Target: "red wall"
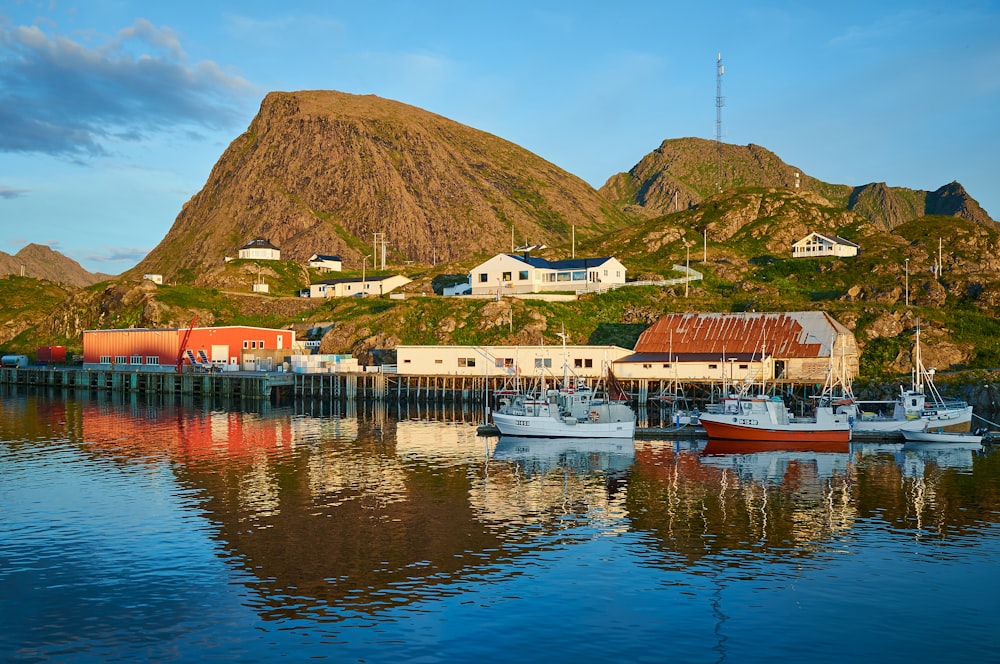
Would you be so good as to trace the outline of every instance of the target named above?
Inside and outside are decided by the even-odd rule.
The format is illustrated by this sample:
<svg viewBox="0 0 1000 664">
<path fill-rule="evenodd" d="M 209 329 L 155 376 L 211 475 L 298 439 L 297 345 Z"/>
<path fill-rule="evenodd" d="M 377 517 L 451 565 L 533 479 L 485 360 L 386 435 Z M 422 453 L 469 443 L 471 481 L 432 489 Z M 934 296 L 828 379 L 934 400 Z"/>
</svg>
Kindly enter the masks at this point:
<svg viewBox="0 0 1000 664">
<path fill-rule="evenodd" d="M 84 363 L 97 364 L 102 356 L 111 356 L 112 360 L 118 356 L 141 355 L 144 365 L 148 356 L 157 356 L 159 364 L 172 365 L 176 363 L 178 351 L 187 329 L 126 329 L 122 330 L 91 330 L 83 332 Z M 279 345 L 283 349 L 291 349 L 294 339 L 294 332 L 287 330 L 235 326 L 231 327 L 193 328 L 186 348 L 193 351 L 204 350 L 207 357 L 212 360 L 212 346 L 224 345 L 228 347 L 227 360 L 231 357 L 239 358 L 244 349 L 244 341 L 249 351 L 252 343 L 262 344 L 264 349 L 277 349 Z"/>
</svg>

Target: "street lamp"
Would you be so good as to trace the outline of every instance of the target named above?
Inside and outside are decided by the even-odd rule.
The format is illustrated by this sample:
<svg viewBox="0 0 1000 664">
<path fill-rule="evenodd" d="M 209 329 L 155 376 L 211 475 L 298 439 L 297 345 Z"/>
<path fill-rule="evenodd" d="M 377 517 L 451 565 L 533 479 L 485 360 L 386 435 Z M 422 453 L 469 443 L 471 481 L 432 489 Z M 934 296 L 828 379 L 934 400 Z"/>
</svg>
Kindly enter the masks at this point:
<svg viewBox="0 0 1000 664">
<path fill-rule="evenodd" d="M 909 298 L 909 275 L 908 266 L 909 258 L 904 259 L 905 273 L 905 303 L 908 308 L 910 303 Z"/>
</svg>

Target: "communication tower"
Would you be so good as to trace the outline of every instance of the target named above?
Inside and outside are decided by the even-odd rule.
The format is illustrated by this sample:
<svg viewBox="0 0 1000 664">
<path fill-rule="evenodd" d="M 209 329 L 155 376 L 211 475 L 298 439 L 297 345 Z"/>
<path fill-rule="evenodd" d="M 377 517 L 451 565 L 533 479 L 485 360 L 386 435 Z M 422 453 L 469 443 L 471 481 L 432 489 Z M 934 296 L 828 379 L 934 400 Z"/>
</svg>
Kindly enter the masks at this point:
<svg viewBox="0 0 1000 664">
<path fill-rule="evenodd" d="M 721 52 L 719 52 L 717 58 L 717 78 L 716 115 L 716 135 L 717 157 L 717 181 L 718 191 L 722 192 L 722 109 L 724 105 L 724 98 L 722 95 L 722 77 L 724 73 L 724 67 L 721 57 Z"/>
</svg>

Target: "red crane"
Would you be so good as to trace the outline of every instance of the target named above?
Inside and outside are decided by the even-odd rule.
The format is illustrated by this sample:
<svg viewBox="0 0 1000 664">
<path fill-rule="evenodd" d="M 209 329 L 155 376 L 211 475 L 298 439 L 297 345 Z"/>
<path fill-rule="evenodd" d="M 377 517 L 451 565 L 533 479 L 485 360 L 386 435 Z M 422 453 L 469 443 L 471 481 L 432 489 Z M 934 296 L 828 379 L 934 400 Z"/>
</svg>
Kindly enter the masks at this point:
<svg viewBox="0 0 1000 664">
<path fill-rule="evenodd" d="M 182 339 L 178 352 L 176 364 L 176 372 L 181 373 L 183 369 L 184 355 L 187 345 L 190 336 L 197 320 L 197 313 L 193 317 L 191 322 Z"/>
</svg>

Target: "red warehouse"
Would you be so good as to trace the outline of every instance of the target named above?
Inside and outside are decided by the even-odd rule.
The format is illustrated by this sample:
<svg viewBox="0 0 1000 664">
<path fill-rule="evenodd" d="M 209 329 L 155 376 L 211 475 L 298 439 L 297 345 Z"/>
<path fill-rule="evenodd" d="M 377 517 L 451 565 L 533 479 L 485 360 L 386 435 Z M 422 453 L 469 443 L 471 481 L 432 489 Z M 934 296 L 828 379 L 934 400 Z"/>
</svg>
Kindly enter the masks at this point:
<svg viewBox="0 0 1000 664">
<path fill-rule="evenodd" d="M 159 370 L 176 367 L 179 357 L 183 356 L 184 363 L 190 365 L 192 356 L 196 363 L 209 363 L 220 368 L 239 369 L 242 354 L 256 350 L 292 350 L 295 339 L 294 331 L 243 326 L 191 328 L 188 336 L 188 328 L 93 330 L 83 331 L 83 352 L 84 366 L 100 367 L 127 365 L 150 370 Z"/>
</svg>

